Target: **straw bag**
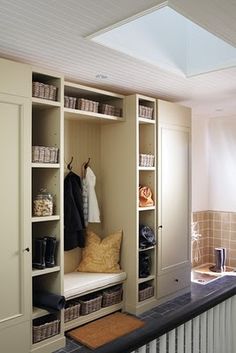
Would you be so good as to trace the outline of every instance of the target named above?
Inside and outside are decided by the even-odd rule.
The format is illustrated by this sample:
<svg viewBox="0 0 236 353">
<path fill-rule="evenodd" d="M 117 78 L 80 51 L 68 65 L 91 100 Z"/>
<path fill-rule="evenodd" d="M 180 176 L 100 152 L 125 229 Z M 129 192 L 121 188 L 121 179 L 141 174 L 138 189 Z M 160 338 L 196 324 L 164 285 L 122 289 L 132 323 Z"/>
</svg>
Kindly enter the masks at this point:
<svg viewBox="0 0 236 353">
<path fill-rule="evenodd" d="M 152 192 L 150 188 L 151 187 L 145 186 L 140 186 L 139 189 L 139 207 L 143 207 L 152 206 L 154 205 L 154 202 L 152 198 Z"/>
</svg>

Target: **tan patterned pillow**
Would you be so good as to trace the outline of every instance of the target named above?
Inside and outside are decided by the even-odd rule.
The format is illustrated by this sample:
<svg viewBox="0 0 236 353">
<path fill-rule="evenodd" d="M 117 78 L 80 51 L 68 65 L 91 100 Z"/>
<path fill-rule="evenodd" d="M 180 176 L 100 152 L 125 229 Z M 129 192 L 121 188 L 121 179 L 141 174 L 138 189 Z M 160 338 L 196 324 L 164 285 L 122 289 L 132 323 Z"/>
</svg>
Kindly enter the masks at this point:
<svg viewBox="0 0 236 353">
<path fill-rule="evenodd" d="M 120 257 L 120 251 L 122 235 L 122 230 L 107 236 L 106 238 L 102 239 L 92 231 L 87 231 L 86 244 L 85 248 L 82 249 L 82 259 L 76 271 L 83 272 L 106 273 L 116 273 L 121 271 L 119 263 Z"/>
</svg>

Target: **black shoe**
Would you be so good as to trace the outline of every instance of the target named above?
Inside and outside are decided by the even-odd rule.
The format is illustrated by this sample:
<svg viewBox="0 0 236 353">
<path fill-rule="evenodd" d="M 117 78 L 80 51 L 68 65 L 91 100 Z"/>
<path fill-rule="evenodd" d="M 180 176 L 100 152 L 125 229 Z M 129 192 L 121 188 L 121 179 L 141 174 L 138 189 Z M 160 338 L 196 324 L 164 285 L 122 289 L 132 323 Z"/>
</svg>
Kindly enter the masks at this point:
<svg viewBox="0 0 236 353">
<path fill-rule="evenodd" d="M 46 244 L 46 238 L 36 238 L 35 241 L 34 245 L 33 260 L 32 264 L 33 268 L 40 269 L 44 269 L 46 266 L 45 262 Z"/>
<path fill-rule="evenodd" d="M 48 236 L 50 237 L 46 237 L 46 246 L 45 261 L 46 267 L 54 267 L 55 265 L 55 254 L 57 241 L 55 236 Z"/>
</svg>

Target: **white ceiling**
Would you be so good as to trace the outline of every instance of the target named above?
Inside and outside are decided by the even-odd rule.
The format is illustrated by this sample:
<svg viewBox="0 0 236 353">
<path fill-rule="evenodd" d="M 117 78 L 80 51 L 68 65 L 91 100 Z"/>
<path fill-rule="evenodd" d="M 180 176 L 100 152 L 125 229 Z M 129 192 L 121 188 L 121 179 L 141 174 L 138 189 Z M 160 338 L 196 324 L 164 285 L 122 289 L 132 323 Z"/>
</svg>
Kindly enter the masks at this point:
<svg viewBox="0 0 236 353">
<path fill-rule="evenodd" d="M 70 80 L 81 82 L 127 94 L 136 92 L 181 103 L 192 107 L 195 115 L 216 116 L 236 115 L 236 67 L 189 78 L 181 77 L 161 70 L 156 67 L 99 45 L 86 39 L 86 36 L 152 7 L 164 1 L 141 0 L 4 0 L 0 0 L 0 56 L 9 58 L 62 72 Z M 167 3 L 185 16 L 236 47 L 236 0 L 171 0 Z M 100 80 L 95 76 L 100 73 L 109 76 L 104 80 Z"/>
</svg>

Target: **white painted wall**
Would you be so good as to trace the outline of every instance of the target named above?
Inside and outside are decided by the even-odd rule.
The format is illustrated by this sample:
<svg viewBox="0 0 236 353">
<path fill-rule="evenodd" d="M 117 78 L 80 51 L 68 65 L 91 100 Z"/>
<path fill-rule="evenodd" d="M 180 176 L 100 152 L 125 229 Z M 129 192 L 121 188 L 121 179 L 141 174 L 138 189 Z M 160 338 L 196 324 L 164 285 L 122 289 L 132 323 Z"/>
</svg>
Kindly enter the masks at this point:
<svg viewBox="0 0 236 353">
<path fill-rule="evenodd" d="M 192 212 L 197 211 L 210 210 L 236 212 L 236 116 L 230 117 L 205 118 L 195 117 L 192 118 Z"/>
<path fill-rule="evenodd" d="M 192 210 L 193 212 L 205 210 L 208 210 L 208 154 L 208 120 L 209 119 L 197 116 L 193 116 L 192 119 Z"/>
<path fill-rule="evenodd" d="M 208 209 L 213 210 L 236 212 L 236 116 L 231 117 L 226 117 L 209 119 L 208 131 L 209 135 L 209 205 Z"/>
</svg>

